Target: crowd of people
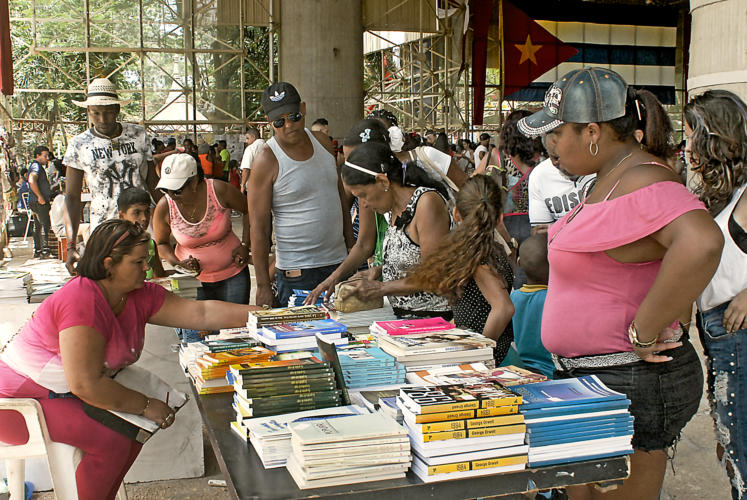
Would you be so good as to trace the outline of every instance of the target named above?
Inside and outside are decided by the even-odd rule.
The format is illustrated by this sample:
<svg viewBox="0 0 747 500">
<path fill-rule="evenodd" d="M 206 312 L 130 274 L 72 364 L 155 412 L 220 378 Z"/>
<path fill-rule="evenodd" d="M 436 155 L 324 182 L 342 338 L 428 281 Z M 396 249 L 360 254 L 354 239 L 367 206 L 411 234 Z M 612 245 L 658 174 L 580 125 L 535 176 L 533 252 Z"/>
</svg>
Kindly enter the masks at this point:
<svg viewBox="0 0 747 500">
<path fill-rule="evenodd" d="M 539 112 L 517 110 L 508 115 L 496 139 L 483 132 L 477 145 L 464 138 L 451 145 L 445 132 L 427 129 L 422 136 L 401 130 L 394 113 L 376 109 L 345 133 L 341 149 L 335 146 L 324 118 L 306 128 L 306 104 L 290 82 L 270 84 L 260 100 L 273 137 L 264 139 L 255 127 L 246 129 L 246 148 L 234 178 L 226 145 L 150 144 L 142 127 L 117 122 L 120 102 L 107 79 L 93 80 L 85 102 L 92 127 L 72 140 L 62 161 L 67 168 L 66 213 L 79 214 L 83 178 L 92 192 L 91 223 L 94 229 L 81 256 L 77 250 L 78 217 L 67 217 L 68 267 L 77 277 L 42 304 L 38 312 L 0 355 L 0 396 L 39 398 L 49 422 L 77 420 L 76 427 L 50 426 L 51 438 L 81 447 L 86 453 L 76 475 L 82 498 L 111 498 L 140 448 L 82 414 L 80 399 L 99 407 L 140 413 L 167 428 L 175 417 L 167 405 L 117 385 L 108 374 L 136 360 L 142 348 L 145 322 L 189 328 L 188 341 L 201 331 L 243 325 L 251 308 L 286 304 L 294 289 L 312 290 L 306 301 L 329 300 L 337 284 L 350 279 L 349 292 L 363 300 L 386 297 L 399 317 L 442 317 L 496 340 L 495 362 L 511 362 L 554 378 L 596 375 L 610 388 L 627 394 L 635 418 L 630 477 L 610 493 L 587 486 L 567 487 L 568 498 L 659 498 L 668 457 L 700 402 L 705 378 L 690 336 L 699 335 L 709 362 L 706 385 L 718 438 L 717 454 L 731 478 L 734 499 L 744 494 L 747 429 L 742 429 L 741 402 L 747 395 L 741 371 L 747 308 L 747 105 L 729 91 L 712 90 L 693 98 L 684 109 L 684 157 L 692 179 L 686 187 L 669 116 L 652 93 L 631 88 L 618 73 L 597 67 L 572 71 L 552 85 Z M 144 281 L 147 273 L 165 275 L 161 261 L 196 274 L 202 285 L 195 305 Z M 29 180 L 35 214 L 48 201 L 43 178 L 32 164 Z M 21 422 L 0 411 L 0 442 L 18 442 Z M 242 235 L 232 232 L 231 211 L 242 215 Z M 250 263 L 256 276 L 255 305 L 250 303 Z M 37 149 L 36 165 L 44 165 L 48 151 Z M 152 211 L 153 239 L 146 233 Z"/>
</svg>

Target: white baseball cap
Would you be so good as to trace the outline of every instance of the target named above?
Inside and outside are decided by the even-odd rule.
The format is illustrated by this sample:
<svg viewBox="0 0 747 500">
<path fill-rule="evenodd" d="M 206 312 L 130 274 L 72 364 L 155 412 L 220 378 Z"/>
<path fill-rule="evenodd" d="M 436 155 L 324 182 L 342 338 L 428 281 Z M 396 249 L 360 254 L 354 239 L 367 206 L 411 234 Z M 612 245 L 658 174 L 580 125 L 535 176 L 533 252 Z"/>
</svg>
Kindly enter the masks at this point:
<svg viewBox="0 0 747 500">
<path fill-rule="evenodd" d="M 161 168 L 161 177 L 156 187 L 158 189 L 173 191 L 182 187 L 189 179 L 197 174 L 197 167 L 195 159 L 190 154 L 181 153 L 177 153 L 168 156 L 164 159 Z"/>
</svg>

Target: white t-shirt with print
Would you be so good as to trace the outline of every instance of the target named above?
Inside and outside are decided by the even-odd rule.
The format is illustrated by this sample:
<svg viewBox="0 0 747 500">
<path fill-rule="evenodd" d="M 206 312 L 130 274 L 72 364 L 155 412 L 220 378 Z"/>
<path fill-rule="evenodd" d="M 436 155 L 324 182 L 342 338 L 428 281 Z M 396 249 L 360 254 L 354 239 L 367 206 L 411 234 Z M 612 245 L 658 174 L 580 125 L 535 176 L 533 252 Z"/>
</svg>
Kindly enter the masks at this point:
<svg viewBox="0 0 747 500">
<path fill-rule="evenodd" d="M 476 147 L 474 154 L 475 162 L 475 163 L 479 163 L 482 159 L 481 155 L 482 153 L 486 153 L 488 152 L 488 148 L 481 144 Z"/>
<path fill-rule="evenodd" d="M 529 216 L 531 225 L 552 224 L 569 212 L 583 200 L 583 194 L 588 184 L 595 178 L 594 174 L 580 177 L 574 181 L 565 176 L 551 163 L 550 159 L 546 159 L 535 167 L 528 179 L 529 207 Z"/>
<path fill-rule="evenodd" d="M 253 143 L 245 148 L 240 166 L 240 169 L 251 169 L 251 165 L 258 152 L 265 146 L 265 142 L 262 138 L 257 138 Z"/>
<path fill-rule="evenodd" d="M 148 162 L 153 161 L 150 142 L 143 127 L 132 124 L 123 123 L 121 136 L 111 139 L 95 135 L 90 129 L 74 137 L 70 142 L 63 158 L 63 165 L 83 171 L 92 196 L 90 215 L 91 230 L 106 219 L 118 217 L 117 200 L 122 191 L 131 187 L 137 187 L 147 191 Z"/>
</svg>

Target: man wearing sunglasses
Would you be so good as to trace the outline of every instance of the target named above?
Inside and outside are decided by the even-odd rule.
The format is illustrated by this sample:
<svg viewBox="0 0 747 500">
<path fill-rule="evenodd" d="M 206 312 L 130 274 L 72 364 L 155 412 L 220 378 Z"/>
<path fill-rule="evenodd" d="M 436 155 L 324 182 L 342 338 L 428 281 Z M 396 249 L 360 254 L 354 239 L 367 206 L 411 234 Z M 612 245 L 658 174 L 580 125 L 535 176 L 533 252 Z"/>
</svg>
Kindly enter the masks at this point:
<svg viewBox="0 0 747 500">
<path fill-rule="evenodd" d="M 257 281 L 256 305 L 271 305 L 273 301 L 270 285 L 269 256 L 271 229 L 275 230 L 276 252 L 276 278 L 280 304 L 285 307 L 294 289 L 313 289 L 331 274 L 347 255 L 346 248 L 352 247 L 352 229 L 348 207 L 344 200 L 342 184 L 336 166 L 333 147 L 329 137 L 320 132 L 311 132 L 305 128 L 306 107 L 294 86 L 286 82 L 271 84 L 264 92 L 261 103 L 274 135 L 258 153 L 253 163 L 247 193 L 251 223 L 251 246 Z"/>
</svg>

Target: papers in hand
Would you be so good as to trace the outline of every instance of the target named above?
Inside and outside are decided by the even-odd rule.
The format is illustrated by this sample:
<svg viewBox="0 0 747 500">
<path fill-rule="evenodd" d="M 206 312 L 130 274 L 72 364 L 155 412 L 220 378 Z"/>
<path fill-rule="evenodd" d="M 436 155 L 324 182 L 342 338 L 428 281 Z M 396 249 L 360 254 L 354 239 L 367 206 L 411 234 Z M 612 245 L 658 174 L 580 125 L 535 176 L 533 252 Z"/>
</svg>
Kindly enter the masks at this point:
<svg viewBox="0 0 747 500">
<path fill-rule="evenodd" d="M 161 379 L 145 369 L 135 366 L 130 366 L 120 371 L 114 378 L 115 381 L 126 387 L 144 394 L 149 398 L 164 401 L 168 400 L 168 404 L 176 413 L 188 400 L 188 395 L 175 389 Z M 157 423 L 144 416 L 130 413 L 111 410 L 105 410 L 83 402 L 84 410 L 87 415 L 122 434 L 141 443 L 145 443 L 160 427 Z"/>
</svg>

